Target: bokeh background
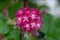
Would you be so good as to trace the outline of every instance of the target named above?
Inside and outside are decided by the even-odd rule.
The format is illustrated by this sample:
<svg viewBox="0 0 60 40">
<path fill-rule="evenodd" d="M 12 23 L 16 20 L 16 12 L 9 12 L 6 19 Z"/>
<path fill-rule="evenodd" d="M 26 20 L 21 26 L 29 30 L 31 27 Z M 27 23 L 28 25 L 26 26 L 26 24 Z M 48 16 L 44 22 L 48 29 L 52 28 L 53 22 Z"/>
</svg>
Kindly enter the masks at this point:
<svg viewBox="0 0 60 40">
<path fill-rule="evenodd" d="M 60 0 L 29 0 L 29 5 L 28 5 L 30 8 L 35 7 L 38 8 L 39 10 L 45 9 L 46 10 L 46 14 L 44 15 L 44 17 L 43 17 L 43 24 L 40 31 L 42 31 L 43 33 L 45 33 L 45 40 L 60 40 Z M 15 21 L 14 20 L 15 20 L 15 14 L 17 10 L 23 7 L 23 3 L 20 0 L 0 0 L 0 40 L 20 40 L 21 36 L 20 34 L 21 32 L 18 30 L 18 28 L 14 25 L 15 24 Z M 37 37 L 37 40 L 41 40 L 40 35 L 39 35 L 39 37 Z M 26 38 L 23 38 L 23 40 L 28 40 Z M 29 36 L 27 36 L 28 38 Z M 5 10 L 3 11 L 3 10 Z M 4 11 L 6 11 L 4 12 Z M 9 11 L 7 12 L 7 11 Z M 6 13 L 5 12 L 6 12 Z"/>
</svg>

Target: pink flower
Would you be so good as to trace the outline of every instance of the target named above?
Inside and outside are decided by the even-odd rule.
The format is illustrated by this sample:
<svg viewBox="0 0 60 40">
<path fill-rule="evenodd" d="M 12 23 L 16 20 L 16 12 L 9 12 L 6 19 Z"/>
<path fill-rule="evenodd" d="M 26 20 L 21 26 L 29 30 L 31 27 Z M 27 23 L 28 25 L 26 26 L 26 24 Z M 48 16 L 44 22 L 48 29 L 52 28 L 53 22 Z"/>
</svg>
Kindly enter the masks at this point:
<svg viewBox="0 0 60 40">
<path fill-rule="evenodd" d="M 37 31 L 41 28 L 42 22 L 42 17 L 39 11 L 35 8 L 30 9 L 28 8 L 21 8 L 23 9 L 19 9 L 16 13 L 16 25 L 20 27 L 20 29 L 25 31 L 28 32 L 33 32 L 33 30 L 37 30 Z"/>
</svg>

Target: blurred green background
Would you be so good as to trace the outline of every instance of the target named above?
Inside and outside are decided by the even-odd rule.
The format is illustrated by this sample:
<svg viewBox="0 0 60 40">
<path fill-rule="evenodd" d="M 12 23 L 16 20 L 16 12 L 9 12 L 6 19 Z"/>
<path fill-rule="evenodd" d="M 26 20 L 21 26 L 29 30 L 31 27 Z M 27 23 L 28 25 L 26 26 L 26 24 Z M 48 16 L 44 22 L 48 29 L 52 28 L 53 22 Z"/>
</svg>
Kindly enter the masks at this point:
<svg viewBox="0 0 60 40">
<path fill-rule="evenodd" d="M 14 20 L 16 11 L 21 8 L 23 7 L 23 3 L 19 0 L 0 0 L 0 34 L 3 35 L 3 40 L 19 40 L 21 36 L 20 37 L 20 32 L 16 26 L 14 25 L 12 25 L 13 24 L 15 23 L 13 22 L 12 21 Z M 41 31 L 45 33 L 46 40 L 60 40 L 60 18 L 56 18 L 54 17 L 50 14 L 49 13 L 48 11 L 44 16 L 43 19 L 43 24 L 41 30 Z M 46 10 L 50 10 L 48 9 L 50 8 L 45 5 L 38 5 L 32 1 L 30 0 L 29 1 L 29 5 L 28 5 L 30 8 L 35 7 L 39 9 L 39 10 L 43 10 L 41 9 L 46 8 Z M 2 11 L 2 10 L 4 7 L 8 7 L 9 16 L 9 20 L 5 17 Z M 37 40 L 40 40 L 40 38 L 37 38 Z M 24 40 L 27 40 L 25 37 Z M 10 24 L 9 21 L 11 21 Z M 11 22 L 13 23 L 11 24 L 11 23 Z M 7 21 L 8 21 L 9 22 L 7 22 Z"/>
</svg>

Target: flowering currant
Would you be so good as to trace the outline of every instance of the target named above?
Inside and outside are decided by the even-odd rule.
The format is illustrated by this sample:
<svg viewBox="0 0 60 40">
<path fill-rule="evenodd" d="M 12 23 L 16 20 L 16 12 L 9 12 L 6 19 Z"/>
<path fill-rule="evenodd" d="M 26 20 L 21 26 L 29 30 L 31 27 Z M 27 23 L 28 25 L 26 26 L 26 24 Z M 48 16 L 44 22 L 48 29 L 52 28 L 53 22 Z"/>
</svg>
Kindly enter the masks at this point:
<svg viewBox="0 0 60 40">
<path fill-rule="evenodd" d="M 33 32 L 34 29 L 38 31 L 41 27 L 42 23 L 42 16 L 40 12 L 35 8 L 30 9 L 27 7 L 19 9 L 16 13 L 16 25 L 20 27 L 20 30 L 23 30 L 27 32 Z"/>
</svg>

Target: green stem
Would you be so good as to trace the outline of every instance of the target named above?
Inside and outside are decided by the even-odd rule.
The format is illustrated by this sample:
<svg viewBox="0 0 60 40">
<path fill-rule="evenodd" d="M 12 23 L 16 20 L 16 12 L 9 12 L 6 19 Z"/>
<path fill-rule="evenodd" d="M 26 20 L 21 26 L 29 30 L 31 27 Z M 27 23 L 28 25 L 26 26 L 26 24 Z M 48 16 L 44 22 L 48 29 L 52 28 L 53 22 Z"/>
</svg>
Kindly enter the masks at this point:
<svg viewBox="0 0 60 40">
<path fill-rule="evenodd" d="M 25 33 L 24 36 L 27 40 L 36 40 L 36 37 L 34 36 L 30 33 Z"/>
<path fill-rule="evenodd" d="M 32 36 L 31 39 L 32 40 L 36 40 L 36 37 L 34 35 L 30 35 Z"/>
</svg>

